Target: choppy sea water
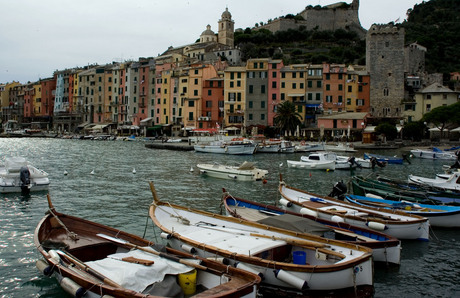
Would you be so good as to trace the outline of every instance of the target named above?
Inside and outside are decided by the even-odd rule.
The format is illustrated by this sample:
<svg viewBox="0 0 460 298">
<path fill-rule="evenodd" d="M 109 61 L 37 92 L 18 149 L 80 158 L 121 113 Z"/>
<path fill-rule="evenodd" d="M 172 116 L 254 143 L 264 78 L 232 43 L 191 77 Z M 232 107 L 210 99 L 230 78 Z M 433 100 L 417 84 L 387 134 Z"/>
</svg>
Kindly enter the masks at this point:
<svg viewBox="0 0 460 298">
<path fill-rule="evenodd" d="M 286 159 L 300 160 L 301 154 L 257 154 L 253 156 L 232 156 L 163 150 L 147 149 L 143 141 L 85 141 L 81 140 L 9 138 L 0 140 L 0 153 L 2 157 L 15 153 L 25 157 L 35 166 L 49 172 L 51 184 L 48 192 L 57 211 L 102 223 L 158 242 L 158 230 L 154 228 L 148 216 L 148 207 L 153 199 L 147 182 L 153 181 L 161 199 L 204 210 L 219 213 L 222 188 L 226 188 L 232 195 L 266 203 L 275 203 L 279 197 L 277 190 L 280 173 L 288 185 L 320 194 L 328 194 L 336 181 L 347 181 L 352 174 L 363 175 L 377 173 L 395 178 L 407 178 L 408 174 L 431 177 L 440 172 L 443 162 L 416 159 L 412 159 L 412 164 L 390 165 L 383 169 L 327 172 L 306 171 L 299 169 L 287 169 Z M 17 194 L 0 194 L 0 297 L 61 297 L 66 296 L 54 279 L 42 276 L 35 267 L 35 261 L 40 257 L 33 244 L 33 233 L 37 224 L 47 210 L 46 191 L 24 196 Z M 402 260 L 400 268 L 375 268 L 375 297 L 460 297 L 460 231 L 451 229 L 436 229 L 431 232 L 431 242 L 403 241 Z M 254 161 L 258 167 L 269 170 L 268 183 L 224 180 L 200 176 L 195 166 L 199 163 L 239 164 L 244 161 Z M 402 154 L 397 149 L 378 153 L 389 155 Z M 94 169 L 95 175 L 89 175 Z"/>
</svg>

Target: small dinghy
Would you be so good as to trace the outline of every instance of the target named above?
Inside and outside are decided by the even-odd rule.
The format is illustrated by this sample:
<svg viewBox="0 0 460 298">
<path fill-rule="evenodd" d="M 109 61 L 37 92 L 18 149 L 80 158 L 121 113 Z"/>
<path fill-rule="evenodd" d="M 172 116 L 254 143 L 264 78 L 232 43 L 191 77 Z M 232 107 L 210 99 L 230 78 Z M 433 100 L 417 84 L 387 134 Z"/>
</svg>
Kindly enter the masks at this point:
<svg viewBox="0 0 460 298">
<path fill-rule="evenodd" d="M 213 261 L 197 257 L 185 252 L 155 245 L 151 242 L 134 235 L 109 227 L 55 211 L 48 196 L 50 209 L 46 216 L 40 221 L 34 232 L 34 243 L 44 260 L 38 260 L 36 264 L 38 269 L 47 276 L 54 275 L 64 290 L 76 297 L 185 297 L 195 296 L 200 297 L 256 297 L 260 276 Z"/>
<path fill-rule="evenodd" d="M 49 186 L 49 182 L 48 173 L 33 166 L 23 157 L 17 156 L 13 156 L 11 157 L 6 157 L 3 165 L 0 169 L 0 193 L 12 193 L 16 192 L 29 193 L 35 191 L 40 191 L 47 190 Z"/>
<path fill-rule="evenodd" d="M 255 167 L 253 163 L 244 161 L 240 166 L 230 166 L 218 164 L 197 164 L 201 174 L 217 178 L 244 181 L 251 181 L 262 180 L 268 174 L 267 170 L 260 169 Z"/>
</svg>

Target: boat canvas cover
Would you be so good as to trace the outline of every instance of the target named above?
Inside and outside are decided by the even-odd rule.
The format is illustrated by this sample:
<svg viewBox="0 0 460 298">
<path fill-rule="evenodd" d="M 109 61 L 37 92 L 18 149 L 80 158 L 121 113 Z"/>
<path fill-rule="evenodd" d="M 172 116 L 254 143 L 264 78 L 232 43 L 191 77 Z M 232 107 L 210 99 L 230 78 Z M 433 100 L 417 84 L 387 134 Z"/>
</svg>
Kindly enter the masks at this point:
<svg viewBox="0 0 460 298">
<path fill-rule="evenodd" d="M 111 279 L 125 288 L 140 292 L 141 292 L 153 283 L 164 281 L 163 280 L 167 274 L 176 275 L 182 273 L 190 272 L 193 268 L 182 264 L 178 262 L 171 261 L 165 258 L 139 250 L 133 250 L 126 253 L 116 253 L 108 256 L 107 258 L 95 261 L 86 262 L 85 264 L 103 275 Z M 136 258 L 154 261 L 154 265 L 148 266 L 122 261 L 121 258 L 134 257 Z M 192 258 L 191 262 L 198 261 L 193 259 Z"/>
<path fill-rule="evenodd" d="M 300 217 L 295 215 L 287 214 L 277 216 L 273 216 L 257 221 L 260 223 L 276 227 L 298 232 L 305 233 L 309 233 L 314 235 L 321 236 L 328 232 L 333 230 L 324 225 L 309 219 Z"/>
</svg>

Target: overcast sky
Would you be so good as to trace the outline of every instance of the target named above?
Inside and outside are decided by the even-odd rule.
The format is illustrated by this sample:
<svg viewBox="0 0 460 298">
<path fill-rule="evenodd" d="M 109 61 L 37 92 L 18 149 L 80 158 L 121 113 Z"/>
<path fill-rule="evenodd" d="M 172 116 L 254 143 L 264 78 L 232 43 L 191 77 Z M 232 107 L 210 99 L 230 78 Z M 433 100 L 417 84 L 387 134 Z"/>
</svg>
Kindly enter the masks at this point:
<svg viewBox="0 0 460 298">
<path fill-rule="evenodd" d="M 237 28 L 253 27 L 257 23 L 288 14 L 297 14 L 309 5 L 327 5 L 340 1 L 322 0 L 164 0 L 71 0 L 0 0 L 2 12 L 0 19 L 0 83 L 16 81 L 23 83 L 53 76 L 53 71 L 93 64 L 103 64 L 117 61 L 136 60 L 140 57 L 156 57 L 170 46 L 179 46 L 195 42 L 209 23 L 212 30 L 217 33 L 217 23 L 226 7 L 228 7 Z M 359 14 L 361 24 L 366 30 L 374 23 L 381 24 L 405 19 L 407 10 L 422 1 L 410 0 L 361 0 Z"/>
</svg>

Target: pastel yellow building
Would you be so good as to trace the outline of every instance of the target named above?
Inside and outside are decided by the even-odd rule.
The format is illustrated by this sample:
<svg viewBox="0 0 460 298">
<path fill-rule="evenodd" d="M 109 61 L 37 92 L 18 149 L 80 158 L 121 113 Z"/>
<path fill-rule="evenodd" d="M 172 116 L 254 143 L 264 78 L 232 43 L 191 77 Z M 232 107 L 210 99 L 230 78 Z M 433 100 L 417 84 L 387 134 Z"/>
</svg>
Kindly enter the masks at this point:
<svg viewBox="0 0 460 298">
<path fill-rule="evenodd" d="M 231 126 L 235 125 L 241 128 L 246 124 L 244 123 L 245 119 L 246 93 L 246 75 L 247 75 L 245 67 L 228 67 L 224 72 L 224 116 L 223 123 L 224 127 Z"/>
</svg>

